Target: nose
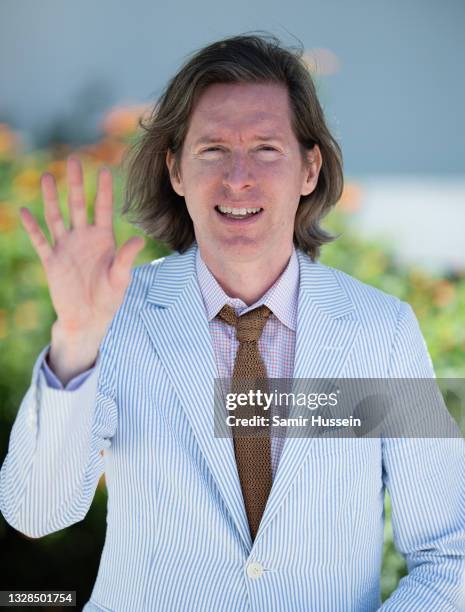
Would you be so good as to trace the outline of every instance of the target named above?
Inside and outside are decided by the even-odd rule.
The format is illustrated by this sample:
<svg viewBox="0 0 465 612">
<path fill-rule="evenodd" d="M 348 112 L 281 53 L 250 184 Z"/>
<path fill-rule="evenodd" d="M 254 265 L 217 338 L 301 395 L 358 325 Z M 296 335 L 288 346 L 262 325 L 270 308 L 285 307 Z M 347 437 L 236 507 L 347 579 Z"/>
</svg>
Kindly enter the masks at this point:
<svg viewBox="0 0 465 612">
<path fill-rule="evenodd" d="M 226 165 L 223 180 L 224 185 L 232 191 L 241 191 L 252 186 L 254 181 L 251 173 L 250 162 L 246 153 L 232 153 Z"/>
</svg>

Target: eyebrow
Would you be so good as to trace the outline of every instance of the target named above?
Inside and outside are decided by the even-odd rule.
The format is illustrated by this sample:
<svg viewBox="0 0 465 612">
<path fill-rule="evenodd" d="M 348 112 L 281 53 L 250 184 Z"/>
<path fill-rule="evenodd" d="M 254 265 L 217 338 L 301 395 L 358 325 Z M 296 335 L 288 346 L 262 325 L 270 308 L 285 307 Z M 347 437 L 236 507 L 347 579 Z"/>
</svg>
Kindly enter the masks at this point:
<svg viewBox="0 0 465 612">
<path fill-rule="evenodd" d="M 208 135 L 205 135 L 196 140 L 193 146 L 196 147 L 200 145 L 217 143 L 222 144 L 227 142 L 227 139 L 220 137 L 216 137 Z M 257 134 L 253 135 L 251 139 L 254 141 L 264 141 L 268 142 L 273 141 L 280 141 L 283 139 L 277 135 L 276 136 L 270 135 L 264 135 Z"/>
</svg>

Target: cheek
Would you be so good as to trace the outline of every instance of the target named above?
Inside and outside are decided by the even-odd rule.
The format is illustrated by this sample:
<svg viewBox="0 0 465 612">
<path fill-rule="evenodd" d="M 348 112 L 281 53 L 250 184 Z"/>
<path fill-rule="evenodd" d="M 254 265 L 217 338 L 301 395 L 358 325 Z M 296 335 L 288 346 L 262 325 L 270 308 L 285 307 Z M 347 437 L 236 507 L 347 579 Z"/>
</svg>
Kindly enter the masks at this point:
<svg viewBox="0 0 465 612">
<path fill-rule="evenodd" d="M 268 193 L 275 203 L 282 214 L 290 211 L 295 211 L 300 200 L 301 186 L 300 177 L 294 172 L 284 171 L 271 173 L 261 183 L 265 193 Z"/>
<path fill-rule="evenodd" d="M 255 176 L 257 180 L 265 181 L 273 185 L 282 192 L 295 190 L 296 186 L 300 184 L 300 175 L 292 165 L 287 163 L 271 163 L 268 165 L 262 165 L 256 168 Z"/>
<path fill-rule="evenodd" d="M 196 168 L 190 168 L 184 176 L 184 188 L 187 194 L 196 194 L 203 195 L 215 189 L 218 185 L 221 186 L 222 182 L 222 174 L 218 170 L 218 169 L 202 167 L 198 167 Z"/>
</svg>

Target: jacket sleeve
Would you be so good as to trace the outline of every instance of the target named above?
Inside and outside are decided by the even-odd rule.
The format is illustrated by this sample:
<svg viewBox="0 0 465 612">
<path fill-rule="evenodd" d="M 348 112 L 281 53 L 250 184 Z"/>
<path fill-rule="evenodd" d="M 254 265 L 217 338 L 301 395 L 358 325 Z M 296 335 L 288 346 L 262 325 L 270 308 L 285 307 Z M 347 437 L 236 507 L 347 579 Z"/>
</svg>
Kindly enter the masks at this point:
<svg viewBox="0 0 465 612">
<path fill-rule="evenodd" d="M 9 524 L 27 536 L 37 538 L 65 528 L 83 519 L 91 505 L 99 479 L 104 470 L 102 450 L 110 445 L 117 426 L 117 413 L 113 382 L 114 370 L 111 366 L 111 327 L 101 345 L 94 369 L 80 386 L 73 391 L 56 389 L 47 385 L 42 364 L 49 347 L 43 348 L 34 365 L 31 383 L 22 401 L 11 431 L 7 455 L 0 472 L 0 509 Z"/>
<path fill-rule="evenodd" d="M 385 612 L 392 611 L 399 612 L 417 610 L 436 612 L 465 610 L 465 442 L 457 428 L 456 437 L 428 438 L 384 438 L 383 443 L 383 461 L 384 481 L 391 498 L 393 535 L 396 548 L 406 559 L 409 574 L 400 580 L 398 587 L 379 609 Z M 434 373 L 429 355 L 415 315 L 408 304 L 401 303 L 389 378 L 434 378 Z"/>
</svg>

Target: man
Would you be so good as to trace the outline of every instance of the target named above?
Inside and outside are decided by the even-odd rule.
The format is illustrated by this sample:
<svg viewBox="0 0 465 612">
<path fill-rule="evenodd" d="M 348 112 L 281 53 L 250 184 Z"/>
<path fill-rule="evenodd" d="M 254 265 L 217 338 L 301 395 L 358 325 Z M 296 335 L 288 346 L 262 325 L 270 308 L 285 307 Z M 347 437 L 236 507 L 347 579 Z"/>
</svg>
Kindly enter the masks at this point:
<svg viewBox="0 0 465 612">
<path fill-rule="evenodd" d="M 107 170 L 100 173 L 94 224 L 86 223 L 81 170 L 77 159 L 68 160 L 70 230 L 63 226 L 53 176 L 43 176 L 45 215 L 55 245 L 50 246 L 30 212 L 23 208 L 21 218 L 46 271 L 57 316 L 50 346 L 42 350 L 12 431 L 9 451 L 1 472 L 1 510 L 11 525 L 32 537 L 40 537 L 84 519 L 103 470 L 108 490 L 107 534 L 96 584 L 85 610 L 257 610 L 376 610 L 380 605 L 379 577 L 383 544 L 383 503 L 385 486 L 390 491 L 396 547 L 406 556 L 410 572 L 381 610 L 464 610 L 465 532 L 465 444 L 460 439 L 249 438 L 246 442 L 214 436 L 213 382 L 215 378 L 263 377 L 303 379 L 433 377 L 429 356 L 410 306 L 316 261 L 320 246 L 330 239 L 317 223 L 339 197 L 343 186 L 340 150 L 328 130 L 310 77 L 299 58 L 265 37 L 241 36 L 220 41 L 198 52 L 170 82 L 131 159 L 125 209 L 149 236 L 166 241 L 177 253 L 129 272 L 142 240 L 133 237 L 116 254 L 111 226 L 111 177 Z"/>
</svg>

